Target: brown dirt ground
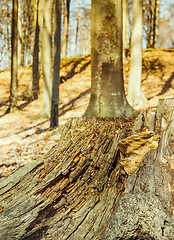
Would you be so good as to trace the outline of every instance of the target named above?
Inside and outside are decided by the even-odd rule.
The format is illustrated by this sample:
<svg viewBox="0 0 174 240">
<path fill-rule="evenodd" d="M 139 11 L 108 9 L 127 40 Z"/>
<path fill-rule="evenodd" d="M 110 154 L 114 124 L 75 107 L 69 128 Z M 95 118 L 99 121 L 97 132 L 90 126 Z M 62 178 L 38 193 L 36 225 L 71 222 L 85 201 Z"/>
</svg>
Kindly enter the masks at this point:
<svg viewBox="0 0 174 240">
<path fill-rule="evenodd" d="M 42 98 L 40 94 L 39 99 L 29 103 L 23 99 L 23 93 L 26 92 L 31 78 L 31 68 L 20 68 L 18 72 L 18 81 L 19 79 L 18 94 L 19 98 L 18 105 L 20 110 L 9 114 L 5 114 L 9 104 L 9 97 L 10 75 L 10 71 L 4 71 L 0 73 L 0 157 L 0 179 L 7 176 L 24 165 L 41 157 L 54 145 L 60 140 L 61 128 L 69 118 L 82 116 L 85 111 L 89 101 L 90 93 L 90 56 L 84 56 L 82 57 L 70 58 L 62 60 L 61 69 L 61 74 L 62 83 L 60 86 L 60 108 L 59 127 L 53 131 L 49 131 L 49 119 L 40 119 L 38 116 L 40 115 L 42 108 Z M 150 49 L 143 52 L 142 90 L 149 101 L 149 105 L 143 108 L 156 107 L 159 99 L 174 97 L 174 50 L 154 50 Z M 129 72 L 129 63 L 124 66 L 125 85 L 126 87 L 127 83 Z"/>
</svg>

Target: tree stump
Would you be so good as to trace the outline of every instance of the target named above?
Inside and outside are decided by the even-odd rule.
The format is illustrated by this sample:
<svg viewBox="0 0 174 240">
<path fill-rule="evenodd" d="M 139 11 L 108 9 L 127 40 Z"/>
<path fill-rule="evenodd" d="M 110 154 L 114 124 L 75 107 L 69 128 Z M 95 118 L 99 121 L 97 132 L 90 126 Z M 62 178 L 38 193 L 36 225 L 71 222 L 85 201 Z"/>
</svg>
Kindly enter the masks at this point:
<svg viewBox="0 0 174 240">
<path fill-rule="evenodd" d="M 159 100 L 157 110 L 140 114 L 137 120 L 135 121 L 134 130 L 139 128 L 146 127 L 153 131 L 160 136 L 159 147 L 155 150 L 149 151 L 145 156 L 139 167 L 127 180 L 125 186 L 125 193 L 118 203 L 117 210 L 113 215 L 109 222 L 104 239 L 144 239 L 167 240 L 174 240 L 174 99 Z M 136 149 L 137 152 L 142 150 L 140 149 Z"/>
<path fill-rule="evenodd" d="M 174 135 L 174 99 L 160 101 L 157 110 L 141 113 L 137 119 L 131 118 L 79 118 L 68 121 L 64 128 L 61 141 L 55 146 L 41 159 L 25 166 L 7 178 L 0 182 L 0 240 L 23 239 L 77 240 L 86 239 L 92 240 L 107 239 L 173 239 L 174 233 L 173 213 L 174 209 Z"/>
</svg>

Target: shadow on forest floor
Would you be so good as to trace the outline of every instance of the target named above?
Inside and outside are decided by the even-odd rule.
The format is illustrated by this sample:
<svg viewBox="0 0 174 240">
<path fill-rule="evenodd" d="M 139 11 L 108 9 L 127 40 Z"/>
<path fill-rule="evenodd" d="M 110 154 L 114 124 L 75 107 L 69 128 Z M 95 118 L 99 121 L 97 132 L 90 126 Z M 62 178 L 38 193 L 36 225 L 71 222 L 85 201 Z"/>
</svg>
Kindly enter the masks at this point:
<svg viewBox="0 0 174 240">
<path fill-rule="evenodd" d="M 85 71 L 85 70 L 91 62 L 89 55 L 88 56 L 82 57 L 80 57 L 76 59 L 70 60 L 71 61 L 64 63 L 66 64 L 62 64 L 61 70 L 65 73 L 61 74 L 60 75 L 60 83 L 62 83 L 68 80 L 69 78 L 70 80 L 73 76 L 82 72 Z"/>
<path fill-rule="evenodd" d="M 73 109 L 75 102 L 80 99 L 80 98 L 85 96 L 86 95 L 90 93 L 90 89 L 87 89 L 87 90 L 81 93 L 76 97 L 67 103 L 62 106 L 59 110 L 60 114 L 58 115 L 61 116 L 65 114 L 65 113 Z"/>
<path fill-rule="evenodd" d="M 36 129 L 40 126 L 49 121 L 49 119 L 47 119 L 37 124 L 27 128 L 23 129 L 22 130 L 22 131 L 15 132 L 14 134 L 4 135 L 6 136 L 1 137 L 2 139 L 5 138 L 9 137 L 10 135 L 10 137 L 14 135 L 18 135 L 20 134 L 36 128 Z M 49 130 L 49 128 L 44 128 L 46 129 L 39 129 L 34 132 L 34 133 L 29 135 L 29 134 L 24 137 L 26 138 L 31 137 L 31 136 L 36 134 L 37 135 L 38 135 Z"/>
<path fill-rule="evenodd" d="M 89 65 L 91 62 L 90 55 L 86 55 L 88 56 L 69 57 L 71 58 L 62 59 L 60 73 L 60 83 L 63 83 L 69 79 L 73 78 L 76 74 L 79 74 L 86 70 L 86 69 Z M 24 103 L 24 101 L 19 105 L 16 107 L 20 110 L 19 111 L 23 109 L 29 105 L 33 100 L 26 100 Z M 10 97 L 9 99 L 4 101 L 0 102 L 0 108 L 3 107 L 7 107 L 8 109 L 10 102 Z M 19 96 L 18 97 L 18 104 L 20 101 L 20 99 L 22 99 L 25 93 L 25 92 Z M 80 96 L 78 96 L 77 99 L 71 101 L 68 105 L 73 105 L 74 102 L 80 98 Z M 1 118 L 8 113 L 7 112 L 6 110 L 1 116 L 0 114 L 0 118 Z M 19 78 L 26 74 L 22 73 L 21 73 Z M 83 96 L 83 92 L 79 95 Z M 60 109 L 62 109 L 67 106 L 64 106 Z"/>
<path fill-rule="evenodd" d="M 147 79 L 150 75 L 157 72 L 157 70 L 160 74 L 160 77 L 163 82 L 163 78 L 165 74 L 164 72 L 165 66 L 165 65 L 161 63 L 160 59 L 157 56 L 157 58 L 150 61 L 147 61 L 147 59 L 143 59 L 142 72 L 145 73 L 145 77 L 142 80 L 142 82 Z"/>
<path fill-rule="evenodd" d="M 7 102 L 8 104 L 10 100 L 9 99 L 5 101 L 2 101 L 0 104 L 0 108 L 3 106 L 7 106 Z"/>
<path fill-rule="evenodd" d="M 90 56 L 78 56 L 61 60 L 60 75 L 62 79 L 63 84 L 60 84 L 59 127 L 54 130 L 53 132 L 49 131 L 50 122 L 48 118 L 42 119 L 36 117 L 40 115 L 42 107 L 42 97 L 40 97 L 34 101 L 29 101 L 21 96 L 28 88 L 31 78 L 31 68 L 19 68 L 19 79 L 18 92 L 19 98 L 18 105 L 21 111 L 17 111 L 13 114 L 8 114 L 2 117 L 9 105 L 10 70 L 5 71 L 0 73 L 0 156 L 0 176 L 4 176 L 9 174 L 16 170 L 20 166 L 36 160 L 41 157 L 52 148 L 55 144 L 59 143 L 62 129 L 64 125 L 69 118 L 83 116 L 89 102 L 90 98 L 91 75 L 90 70 Z M 174 72 L 173 68 L 174 62 L 174 51 L 172 52 L 159 50 L 152 50 L 148 51 L 143 51 L 143 57 L 142 86 L 145 96 L 150 99 L 149 104 L 150 107 L 155 107 L 159 99 L 173 97 L 174 81 Z M 129 62 L 124 67 L 125 81 L 128 81 L 129 73 Z M 42 90 L 42 79 L 41 77 L 40 85 Z"/>
<path fill-rule="evenodd" d="M 168 88 L 172 88 L 172 84 L 171 84 L 174 79 L 174 71 L 169 78 L 165 83 L 161 92 L 158 94 L 156 95 L 159 96 L 164 94 L 170 89 Z"/>
<path fill-rule="evenodd" d="M 0 108 L 3 107 L 7 107 L 7 109 L 1 116 L 0 114 L 0 118 L 1 118 L 7 114 L 10 113 L 8 110 L 9 109 L 10 101 L 11 100 L 7 100 L 0 103 Z M 33 100 L 27 100 L 26 102 L 22 103 L 16 107 L 18 108 L 17 109 L 20 111 L 30 104 L 32 101 L 35 101 Z M 22 97 L 19 96 L 18 98 L 20 99 Z"/>
</svg>

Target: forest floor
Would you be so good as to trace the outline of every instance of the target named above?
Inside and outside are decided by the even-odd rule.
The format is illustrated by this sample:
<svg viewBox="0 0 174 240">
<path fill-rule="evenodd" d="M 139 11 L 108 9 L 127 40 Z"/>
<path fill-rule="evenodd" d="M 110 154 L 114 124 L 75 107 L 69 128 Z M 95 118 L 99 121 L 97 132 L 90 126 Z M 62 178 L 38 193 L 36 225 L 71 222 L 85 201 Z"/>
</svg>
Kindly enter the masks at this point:
<svg viewBox="0 0 174 240">
<path fill-rule="evenodd" d="M 50 132 L 49 127 L 49 119 L 44 119 L 39 117 L 42 110 L 42 94 L 40 94 L 39 99 L 28 103 L 23 96 L 27 91 L 31 77 L 31 68 L 19 68 L 18 75 L 19 86 L 18 87 L 18 104 L 19 110 L 13 113 L 5 114 L 6 111 L 9 105 L 10 71 L 7 70 L 0 72 L 0 156 L 0 179 L 4 178 L 24 165 L 41 157 L 53 146 L 59 142 L 62 128 L 65 123 L 69 118 L 82 116 L 85 111 L 89 101 L 90 95 L 90 56 L 81 56 L 77 57 L 72 57 L 67 59 L 63 59 L 61 65 L 61 72 L 60 74 L 62 82 L 60 86 L 60 106 L 59 127 Z M 148 99 L 148 104 L 142 110 L 153 107 L 156 107 L 159 99 L 174 97 L 174 50 L 154 50 L 150 49 L 143 52 L 142 88 L 146 98 Z M 129 73 L 129 62 L 124 67 L 125 88 L 127 84 Z M 42 78 L 40 84 L 42 87 Z"/>
</svg>

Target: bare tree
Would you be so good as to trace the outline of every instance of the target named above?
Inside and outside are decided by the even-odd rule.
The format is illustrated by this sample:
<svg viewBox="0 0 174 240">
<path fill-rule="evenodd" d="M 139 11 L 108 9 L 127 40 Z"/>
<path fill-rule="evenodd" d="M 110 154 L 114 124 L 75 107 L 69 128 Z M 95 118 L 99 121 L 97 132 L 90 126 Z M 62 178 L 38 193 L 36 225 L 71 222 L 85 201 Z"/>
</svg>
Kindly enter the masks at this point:
<svg viewBox="0 0 174 240">
<path fill-rule="evenodd" d="M 43 79 L 43 110 L 42 115 L 45 117 L 50 117 L 51 111 L 52 88 L 52 27 L 51 29 L 52 23 L 52 12 L 53 0 L 45 0 L 44 3 L 43 21 L 43 25 L 42 51 L 42 59 Z"/>
<path fill-rule="evenodd" d="M 18 66 L 21 66 L 21 60 L 22 44 L 22 22 L 21 7 L 21 1 L 19 0 L 18 3 Z"/>
<path fill-rule="evenodd" d="M 79 27 L 78 45 L 78 47 L 79 53 L 84 54 L 90 54 L 91 48 L 91 6 L 88 4 L 86 4 L 85 7 L 82 7 L 80 12 Z"/>
<path fill-rule="evenodd" d="M 60 1 L 55 0 L 55 12 L 54 10 L 55 16 L 55 20 L 54 39 L 54 56 L 53 75 L 52 96 L 51 112 L 50 127 L 51 128 L 58 126 L 59 107 L 59 85 L 60 81 L 59 77 L 60 63 L 60 55 L 61 37 L 61 1 L 59 0 Z"/>
<path fill-rule="evenodd" d="M 75 48 L 74 55 L 78 54 L 77 53 L 78 40 L 79 30 L 79 19 L 80 15 L 79 17 L 80 11 L 80 0 L 78 0 L 78 8 L 76 14 L 76 28 L 75 43 Z"/>
<path fill-rule="evenodd" d="M 34 40 L 33 53 L 32 58 L 33 56 L 32 65 L 32 77 L 29 88 L 29 98 L 32 99 L 36 99 L 38 98 L 39 90 L 40 69 L 39 56 L 40 47 L 39 44 L 40 28 L 39 21 L 39 6 L 40 0 L 34 0 L 33 2 L 35 22 L 35 35 Z"/>
<path fill-rule="evenodd" d="M 7 50 L 7 44 L 4 44 L 7 42 L 7 38 L 8 36 L 6 34 L 6 27 L 4 23 L 1 28 L 1 36 L 3 36 L 3 39 L 4 43 L 1 50 L 1 58 L 0 67 L 1 69 L 5 69 L 5 57 Z"/>
<path fill-rule="evenodd" d="M 12 18 L 12 0 L 8 1 L 7 0 L 3 0 L 1 1 L 0 2 L 0 34 L 1 58 L 1 69 L 5 69 L 10 68 L 11 64 L 11 28 L 12 22 L 11 24 Z"/>
<path fill-rule="evenodd" d="M 122 56 L 122 0 L 107 1 L 109 0 L 97 0 L 92 2 L 92 29 L 91 33 L 92 41 L 91 56 L 92 60 L 91 65 L 91 71 L 92 76 L 91 85 L 91 96 L 89 105 L 84 116 L 106 117 L 131 116 L 137 113 L 128 103 L 125 96 L 124 89 L 123 73 Z"/>
<path fill-rule="evenodd" d="M 129 48 L 129 15 L 128 0 L 123 0 L 123 63 L 126 63 L 127 62 L 126 57 L 126 52 Z"/>
<path fill-rule="evenodd" d="M 160 0 L 155 0 L 155 4 L 154 17 L 154 25 L 153 30 L 154 28 L 153 33 L 153 47 L 158 47 L 158 43 L 159 31 L 159 21 L 160 5 Z"/>
<path fill-rule="evenodd" d="M 140 107 L 146 103 L 147 103 L 147 101 L 144 96 L 141 87 L 141 83 L 142 63 L 142 32 L 143 28 L 142 15 L 142 0 L 133 0 L 132 17 L 132 25 L 131 46 L 131 52 L 130 69 L 128 87 L 128 100 L 130 104 L 134 107 Z"/>
<path fill-rule="evenodd" d="M 159 34 L 158 39 L 159 47 L 162 48 L 174 48 L 174 36 L 173 32 L 174 26 L 174 10 L 173 12 L 174 7 L 174 3 L 170 3 L 169 7 L 168 5 L 167 7 L 165 2 L 164 5 L 166 6 L 165 11 L 169 13 L 168 14 L 164 14 L 160 17 L 159 30 Z M 163 7 L 164 9 L 164 6 Z"/>
<path fill-rule="evenodd" d="M 68 34 L 69 24 L 70 8 L 70 0 L 63 0 L 63 8 L 64 12 L 63 27 L 63 37 L 62 42 L 61 53 L 61 57 L 64 58 L 65 58 L 67 54 L 68 42 Z"/>
<path fill-rule="evenodd" d="M 33 44 L 34 38 L 34 13 L 33 9 L 32 0 L 23 0 L 21 5 L 22 11 L 21 15 L 22 15 L 22 39 L 21 58 L 21 66 L 25 66 L 31 63 L 32 59 Z"/>
<path fill-rule="evenodd" d="M 149 1 L 144 1 L 144 21 L 146 36 L 146 42 L 147 48 L 152 48 L 157 47 L 158 42 L 159 22 L 160 1 L 161 0 L 147 0 Z"/>
<path fill-rule="evenodd" d="M 18 0 L 13 0 L 13 4 L 12 21 L 12 28 L 11 43 L 12 47 L 11 54 L 11 78 L 10 95 L 10 109 L 9 107 L 10 112 L 14 111 L 17 106 L 17 70 L 18 66 L 17 55 L 18 33 Z"/>
<path fill-rule="evenodd" d="M 22 16 L 23 20 L 22 25 L 22 40 L 21 55 L 21 64 L 19 65 L 24 66 L 25 66 L 26 53 L 25 48 L 25 40 L 26 36 L 27 24 L 27 13 L 26 6 L 28 7 L 30 7 L 26 5 L 28 5 L 26 1 L 25 4 L 22 5 Z M 29 0 L 25 0 L 27 1 Z"/>
</svg>

